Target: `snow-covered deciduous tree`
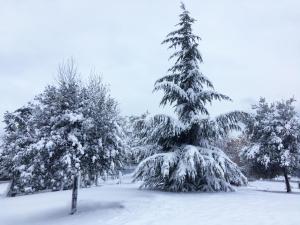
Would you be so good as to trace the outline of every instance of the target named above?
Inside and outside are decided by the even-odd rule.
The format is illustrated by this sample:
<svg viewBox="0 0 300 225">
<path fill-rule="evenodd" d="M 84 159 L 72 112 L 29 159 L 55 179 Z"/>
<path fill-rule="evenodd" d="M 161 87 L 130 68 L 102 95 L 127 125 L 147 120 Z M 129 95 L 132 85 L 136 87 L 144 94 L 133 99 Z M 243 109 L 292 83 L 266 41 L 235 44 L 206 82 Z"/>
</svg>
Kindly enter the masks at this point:
<svg viewBox="0 0 300 225">
<path fill-rule="evenodd" d="M 178 119 L 165 115 L 157 115 L 148 119 L 141 124 L 141 135 L 143 142 L 149 144 L 149 146 L 159 146 L 159 153 L 153 155 L 143 160 L 139 165 L 135 172 L 134 176 L 135 180 L 144 180 L 142 187 L 170 191 L 229 191 L 233 190 L 232 185 L 241 185 L 246 184 L 247 180 L 236 165 L 224 154 L 222 150 L 213 146 L 213 143 L 219 138 L 224 136 L 230 131 L 234 129 L 240 129 L 238 122 L 246 117 L 246 114 L 238 111 L 218 116 L 214 119 L 211 119 L 206 105 L 214 100 L 231 100 L 228 96 L 222 94 L 215 91 L 210 80 L 201 73 L 199 66 L 202 61 L 202 57 L 198 49 L 198 42 L 201 38 L 193 34 L 192 29 L 192 25 L 195 21 L 191 16 L 182 3 L 181 8 L 183 11 L 180 15 L 180 21 L 178 25 L 178 30 L 171 32 L 163 42 L 163 44 L 169 44 L 169 48 L 177 50 L 169 57 L 176 62 L 168 71 L 167 75 L 156 81 L 154 91 L 162 90 L 164 94 L 160 104 L 164 106 L 168 104 L 173 106 L 178 117 Z"/>
<path fill-rule="evenodd" d="M 250 145 L 243 150 L 243 155 L 253 166 L 259 168 L 272 177 L 279 175 L 283 175 L 285 179 L 287 192 L 291 192 L 288 176 L 298 168 L 299 168 L 300 152 L 300 121 L 293 104 L 295 100 L 293 99 L 268 104 L 264 98 L 261 98 L 258 105 L 254 105 L 255 112 L 248 124 L 246 131 L 250 141 Z"/>
<path fill-rule="evenodd" d="M 84 154 L 84 144 L 83 139 L 84 135 L 82 131 L 84 117 L 82 111 L 84 105 L 83 105 L 81 93 L 81 85 L 78 79 L 77 69 L 72 61 L 66 64 L 62 64 L 59 68 L 58 87 L 51 88 L 50 93 L 46 90 L 44 94 L 39 97 L 43 111 L 51 112 L 42 120 L 48 119 L 50 123 L 46 124 L 47 130 L 44 144 L 50 153 L 50 159 L 51 165 L 49 168 L 56 179 L 51 178 L 51 185 L 52 189 L 60 190 L 66 187 L 73 186 L 71 215 L 76 212 L 77 204 L 78 182 L 81 169 L 81 159 Z M 42 125 L 41 128 L 45 128 Z"/>
<path fill-rule="evenodd" d="M 6 112 L 4 116 L 4 123 L 6 124 L 2 147 L 3 151 L 1 154 L 1 165 L 2 169 L 8 172 L 9 176 L 12 180 L 8 194 L 8 196 L 13 196 L 17 193 L 22 192 L 30 192 L 34 189 L 38 187 L 41 182 L 36 182 L 39 178 L 34 179 L 34 173 L 33 175 L 34 166 L 37 166 L 37 161 L 39 161 L 39 155 L 36 155 L 35 152 L 37 146 L 32 146 L 36 142 L 36 133 L 34 129 L 33 122 L 33 118 L 34 108 L 35 108 L 32 104 L 28 104 L 28 105 L 21 108 L 12 113 Z M 31 186 L 27 186 L 26 183 L 31 183 Z M 33 147 L 28 148 L 30 146 Z M 44 165 L 40 165 L 41 167 Z"/>
<path fill-rule="evenodd" d="M 120 117 L 116 102 L 109 94 L 108 90 L 102 83 L 101 78 L 93 77 L 87 85 L 80 81 L 76 68 L 72 61 L 59 67 L 58 85 L 50 85 L 30 103 L 12 113 L 6 113 L 4 119 L 6 126 L 2 145 L 3 151 L 0 155 L 0 167 L 9 173 L 12 183 L 9 193 L 10 195 L 32 193 L 43 190 L 59 190 L 75 188 L 74 193 L 76 194 L 77 181 L 81 178 L 81 186 L 89 186 L 96 183 L 98 176 L 105 173 L 117 175 L 122 166 L 126 146 L 124 142 L 124 132 L 120 125 Z"/>
<path fill-rule="evenodd" d="M 116 101 L 109 95 L 109 90 L 102 82 L 101 78 L 98 76 L 92 76 L 89 81 L 87 87 L 82 90 L 84 106 L 83 109 L 83 114 L 85 118 L 83 125 L 85 153 L 82 159 L 82 185 L 87 186 L 98 183 L 98 177 L 104 174 L 108 174 L 117 176 L 118 172 L 123 166 L 125 155 L 126 146 L 125 139 L 125 132 L 122 127 Z"/>
</svg>

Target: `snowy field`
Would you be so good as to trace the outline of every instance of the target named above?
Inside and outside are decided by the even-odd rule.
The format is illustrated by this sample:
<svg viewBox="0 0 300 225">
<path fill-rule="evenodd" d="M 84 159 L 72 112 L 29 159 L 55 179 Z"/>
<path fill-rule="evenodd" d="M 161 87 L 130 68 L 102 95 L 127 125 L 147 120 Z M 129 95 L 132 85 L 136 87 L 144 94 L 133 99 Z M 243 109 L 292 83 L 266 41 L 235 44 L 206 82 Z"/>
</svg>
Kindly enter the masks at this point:
<svg viewBox="0 0 300 225">
<path fill-rule="evenodd" d="M 293 183 L 294 193 L 290 194 L 284 193 L 284 183 L 278 182 L 257 181 L 249 184 L 248 187 L 239 188 L 236 192 L 230 193 L 191 193 L 185 194 L 157 192 L 151 191 L 139 190 L 137 184 L 107 184 L 102 186 L 79 190 L 79 207 L 77 215 L 69 216 L 69 211 L 71 195 L 70 191 L 53 192 L 10 198 L 5 198 L 3 194 L 5 190 L 6 184 L 0 184 L 0 225 L 7 225 L 101 225 L 199 225 L 293 225 L 300 225 L 300 192 L 296 188 L 297 184 Z"/>
</svg>

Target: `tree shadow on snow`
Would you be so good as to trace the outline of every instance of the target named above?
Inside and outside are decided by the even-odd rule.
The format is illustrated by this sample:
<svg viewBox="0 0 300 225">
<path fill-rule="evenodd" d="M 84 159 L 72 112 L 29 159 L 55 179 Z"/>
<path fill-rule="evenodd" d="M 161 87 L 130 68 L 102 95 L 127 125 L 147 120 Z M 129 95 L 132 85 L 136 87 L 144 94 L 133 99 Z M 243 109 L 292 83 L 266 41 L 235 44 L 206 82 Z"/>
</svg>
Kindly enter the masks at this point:
<svg viewBox="0 0 300 225">
<path fill-rule="evenodd" d="M 296 195 L 300 195 L 300 192 L 293 192 L 287 193 L 286 191 L 282 191 L 268 190 L 256 190 L 254 191 L 269 193 L 285 194 L 287 194 L 292 195 L 290 194 Z"/>
<path fill-rule="evenodd" d="M 119 202 L 90 202 L 80 203 L 79 201 L 79 204 L 83 204 L 78 207 L 78 212 L 79 214 L 83 213 L 96 211 L 100 210 L 117 209 L 122 209 L 125 207 Z"/>
<path fill-rule="evenodd" d="M 62 207 L 58 207 L 54 209 L 40 211 L 38 212 L 34 216 L 26 217 L 25 221 L 23 217 L 22 221 L 22 224 L 40 224 L 44 221 L 48 221 L 46 222 L 57 220 L 65 220 L 63 219 L 71 220 L 76 217 L 79 216 L 83 216 L 90 213 L 97 211 L 100 213 L 106 214 L 108 209 L 109 210 L 124 209 L 124 206 L 120 203 L 122 202 L 96 202 L 98 201 L 91 202 L 83 201 L 79 201 L 78 204 L 78 209 L 75 215 L 70 215 L 70 205 L 68 206 Z"/>
</svg>

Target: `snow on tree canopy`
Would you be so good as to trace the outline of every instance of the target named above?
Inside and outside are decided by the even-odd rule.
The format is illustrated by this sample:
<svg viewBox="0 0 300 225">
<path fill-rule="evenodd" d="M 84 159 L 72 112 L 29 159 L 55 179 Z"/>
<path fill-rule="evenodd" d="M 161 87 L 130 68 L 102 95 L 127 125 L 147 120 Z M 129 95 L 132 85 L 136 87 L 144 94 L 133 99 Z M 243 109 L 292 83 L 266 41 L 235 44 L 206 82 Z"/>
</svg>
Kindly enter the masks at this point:
<svg viewBox="0 0 300 225">
<path fill-rule="evenodd" d="M 255 112 L 252 116 L 247 125 L 246 133 L 250 141 L 251 145 L 243 149 L 242 156 L 248 160 L 253 167 L 260 168 L 266 173 L 267 172 L 271 174 L 271 178 L 277 175 L 284 175 L 286 179 L 287 189 L 289 193 L 288 174 L 292 174 L 299 167 L 300 157 L 300 121 L 293 105 L 295 100 L 293 99 L 268 104 L 264 98 L 261 98 L 258 105 L 253 106 Z"/>
<path fill-rule="evenodd" d="M 99 77 L 92 77 L 87 84 L 81 83 L 73 65 L 66 65 L 59 70 L 60 75 L 58 85 L 47 86 L 44 91 L 36 97 L 34 101 L 12 113 L 5 113 L 4 120 L 6 126 L 2 145 L 3 151 L 0 155 L 0 169 L 5 168 L 13 182 L 9 191 L 10 196 L 24 193 L 35 192 L 48 189 L 53 190 L 69 189 L 72 185 L 72 178 L 81 172 L 81 186 L 89 186 L 97 182 L 97 178 L 103 173 L 117 175 L 122 166 L 125 153 L 124 133 L 119 124 L 120 117 L 115 100 L 111 98 L 107 89 Z"/>
<path fill-rule="evenodd" d="M 246 179 L 240 172 L 239 168 L 218 148 L 204 148 L 199 146 L 189 145 L 183 145 L 179 147 L 176 146 L 168 152 L 155 154 L 142 161 L 136 171 L 136 177 L 144 177 L 144 182 L 141 187 L 153 189 L 166 190 L 178 192 L 179 191 L 185 192 L 194 191 L 230 191 L 234 190 L 232 185 L 237 185 L 237 186 L 245 184 Z M 150 169 L 145 169 L 146 167 Z"/>
<path fill-rule="evenodd" d="M 143 181 L 142 188 L 156 189 L 170 191 L 182 192 L 193 191 L 229 191 L 233 190 L 232 184 L 237 186 L 246 184 L 247 180 L 236 165 L 225 155 L 221 149 L 213 147 L 214 142 L 225 135 L 230 131 L 236 129 L 240 129 L 238 122 L 243 120 L 247 117 L 246 113 L 236 111 L 210 119 L 206 105 L 211 103 L 215 100 L 231 100 L 228 96 L 222 94 L 215 91 L 212 83 L 200 70 L 199 65 L 203 60 L 201 55 L 197 48 L 200 38 L 192 33 L 192 24 L 196 21 L 189 14 L 183 3 L 180 8 L 184 11 L 180 14 L 180 21 L 177 25 L 179 29 L 168 34 L 166 39 L 161 43 L 169 44 L 169 48 L 177 50 L 169 57 L 176 62 L 168 71 L 168 74 L 156 81 L 154 91 L 162 90 L 164 94 L 160 104 L 164 106 L 168 104 L 173 106 L 178 119 L 165 115 L 157 115 L 150 118 L 146 118 L 140 124 L 140 134 L 141 142 L 147 145 L 146 151 L 155 153 L 148 157 L 141 162 L 135 172 L 134 179 Z"/>
</svg>

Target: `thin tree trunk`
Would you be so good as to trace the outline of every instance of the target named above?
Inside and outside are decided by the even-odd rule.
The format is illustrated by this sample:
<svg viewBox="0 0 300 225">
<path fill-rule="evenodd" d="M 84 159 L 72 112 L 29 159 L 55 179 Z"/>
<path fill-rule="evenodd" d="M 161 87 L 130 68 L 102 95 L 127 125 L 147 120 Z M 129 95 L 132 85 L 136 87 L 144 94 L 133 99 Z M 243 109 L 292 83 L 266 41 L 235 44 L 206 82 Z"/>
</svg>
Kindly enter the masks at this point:
<svg viewBox="0 0 300 225">
<path fill-rule="evenodd" d="M 6 196 L 9 197 L 14 197 L 14 194 L 12 189 L 14 185 L 14 179 L 12 179 L 9 183 L 9 184 L 6 191 Z"/>
<path fill-rule="evenodd" d="M 290 193 L 291 192 L 291 188 L 290 183 L 288 177 L 287 171 L 288 170 L 284 169 L 284 175 L 286 187 L 287 193 Z"/>
<path fill-rule="evenodd" d="M 72 214 L 76 213 L 77 209 L 77 204 L 78 188 L 78 175 L 75 175 L 73 179 L 73 185 L 72 194 L 72 198 L 71 213 L 69 214 L 74 215 Z"/>
<path fill-rule="evenodd" d="M 95 186 L 98 186 L 98 173 L 96 173 L 95 182 Z"/>
</svg>

